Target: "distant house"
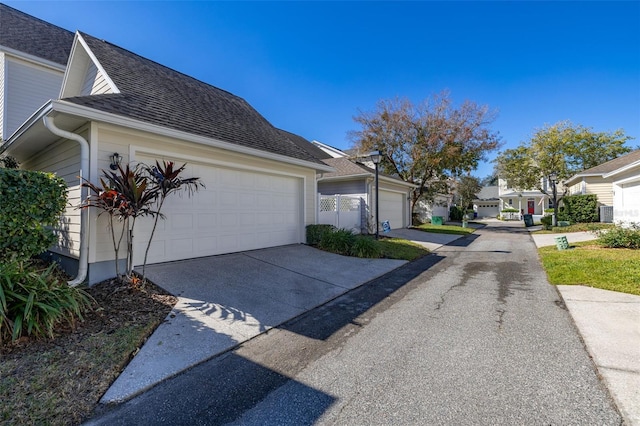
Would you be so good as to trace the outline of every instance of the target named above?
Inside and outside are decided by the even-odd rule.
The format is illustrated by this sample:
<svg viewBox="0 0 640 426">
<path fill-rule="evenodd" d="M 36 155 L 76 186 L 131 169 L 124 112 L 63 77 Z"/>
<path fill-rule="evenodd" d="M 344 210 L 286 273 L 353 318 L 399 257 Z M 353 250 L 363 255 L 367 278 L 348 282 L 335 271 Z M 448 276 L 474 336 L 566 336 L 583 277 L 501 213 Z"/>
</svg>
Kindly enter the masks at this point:
<svg viewBox="0 0 640 426">
<path fill-rule="evenodd" d="M 474 210 L 478 218 L 494 218 L 498 217 L 500 213 L 500 209 L 499 186 L 496 185 L 492 186 L 486 186 L 482 188 L 479 194 L 477 194 L 477 199 L 473 200 Z"/>
<path fill-rule="evenodd" d="M 553 208 L 553 201 L 550 196 L 536 189 L 519 190 L 508 187 L 506 180 L 499 178 L 498 189 L 499 207 L 501 212 L 510 209 L 514 209 L 523 214 L 530 214 L 536 216 L 543 216 L 545 209 Z M 550 194 L 552 190 L 552 185 L 547 178 L 541 178 L 541 184 L 543 189 Z M 564 188 L 561 183 L 556 183 L 558 194 L 563 194 Z"/>
<path fill-rule="evenodd" d="M 358 230 L 363 233 L 370 232 L 375 232 L 375 191 L 375 172 L 374 165 L 365 158 L 354 157 L 350 158 L 346 152 L 314 140 L 311 144 L 325 153 L 326 157 L 322 159 L 324 163 L 332 167 L 334 171 L 320 173 L 317 179 L 318 192 L 321 196 L 319 216 L 319 223 L 327 223 Z M 410 210 L 410 195 L 415 186 L 398 178 L 379 173 L 379 223 L 388 222 L 391 229 L 403 228 L 411 225 Z M 346 196 L 339 201 L 322 203 L 323 198 L 338 196 Z M 340 211 L 341 207 L 349 219 L 340 223 Z"/>
<path fill-rule="evenodd" d="M 22 66 L 34 86 L 42 75 L 64 73 L 61 86 L 52 92 L 42 91 L 41 97 L 30 112 L 21 116 L 25 123 L 3 120 L 6 139 L 0 150 L 17 158 L 25 169 L 55 172 L 67 181 L 71 203 L 60 229 L 60 244 L 51 250 L 78 280 L 94 283 L 113 276 L 114 255 L 105 217 L 92 210 L 76 210 L 83 193 L 78 175 L 97 183 L 102 170 L 108 170 L 113 153 L 121 155 L 123 164 L 130 162 L 153 163 L 156 159 L 188 164 L 185 175 L 200 177 L 206 188 L 190 197 L 169 199 L 163 210 L 166 216 L 156 232 L 149 256 L 149 263 L 155 263 L 305 242 L 305 225 L 316 223 L 316 174 L 334 172 L 333 168 L 300 146 L 291 135 L 274 127 L 242 98 L 173 70 L 107 42 L 80 32 L 74 34 L 65 54 L 63 49 L 69 42 L 68 34 L 28 15 L 1 5 L 0 43 L 5 64 Z M 38 70 L 36 56 L 28 41 L 45 44 L 40 50 L 48 51 L 47 43 L 60 45 L 60 57 L 44 57 L 51 69 Z M 150 221 L 143 220 L 136 232 L 135 263 L 140 264 L 150 231 Z M 13 39 L 15 34 L 25 38 L 23 47 Z"/>
<path fill-rule="evenodd" d="M 595 194 L 601 207 L 601 221 L 605 221 L 610 222 L 614 220 L 613 215 L 613 210 L 616 189 L 613 182 L 618 182 L 617 171 L 621 170 L 625 170 L 630 166 L 640 161 L 640 150 L 637 150 L 579 173 L 573 176 L 564 183 L 568 187 L 569 195 L 576 195 Z M 623 194 L 623 186 L 618 186 L 618 195 Z M 624 190 L 628 193 L 630 186 L 626 186 Z M 618 212 L 619 217 L 622 212 Z"/>
</svg>

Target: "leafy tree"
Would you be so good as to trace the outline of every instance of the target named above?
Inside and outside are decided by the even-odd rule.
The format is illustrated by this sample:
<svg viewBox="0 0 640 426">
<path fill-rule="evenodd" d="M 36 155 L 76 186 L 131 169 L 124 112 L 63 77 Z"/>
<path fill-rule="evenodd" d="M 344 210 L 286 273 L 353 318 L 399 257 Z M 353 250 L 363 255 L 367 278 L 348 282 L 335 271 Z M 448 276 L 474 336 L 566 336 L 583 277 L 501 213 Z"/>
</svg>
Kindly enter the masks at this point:
<svg viewBox="0 0 640 426">
<path fill-rule="evenodd" d="M 560 195 L 557 184 L 582 171 L 615 158 L 630 151 L 624 144 L 632 138 L 624 134 L 623 130 L 618 130 L 612 133 L 597 132 L 580 125 L 574 125 L 569 121 L 562 121 L 536 130 L 530 140 L 513 149 L 502 151 L 496 160 L 496 170 L 500 177 L 506 179 L 508 186 L 517 190 L 537 189 L 552 198 L 554 207 L 554 226 L 557 222 L 558 204 L 566 194 L 568 188 L 563 188 Z"/>
<path fill-rule="evenodd" d="M 464 176 L 459 179 L 457 184 L 456 193 L 459 199 L 461 208 L 463 209 L 463 213 L 466 213 L 466 211 L 469 206 L 474 199 L 477 198 L 477 194 L 481 191 L 482 187 L 478 179 L 472 176 Z"/>
<path fill-rule="evenodd" d="M 470 101 L 466 101 L 458 107 L 454 106 L 447 92 L 443 92 L 415 105 L 407 99 L 380 100 L 372 112 L 360 112 L 353 120 L 361 125 L 361 130 L 349 132 L 356 149 L 362 153 L 380 149 L 384 156 L 380 169 L 385 173 L 398 176 L 405 181 L 419 186 L 412 196 L 412 211 L 419 199 L 432 200 L 438 193 L 449 193 L 451 178 L 474 170 L 480 161 L 486 159 L 486 154 L 498 148 L 500 143 L 499 135 L 488 127 L 497 115 L 486 106 L 482 106 Z"/>
</svg>

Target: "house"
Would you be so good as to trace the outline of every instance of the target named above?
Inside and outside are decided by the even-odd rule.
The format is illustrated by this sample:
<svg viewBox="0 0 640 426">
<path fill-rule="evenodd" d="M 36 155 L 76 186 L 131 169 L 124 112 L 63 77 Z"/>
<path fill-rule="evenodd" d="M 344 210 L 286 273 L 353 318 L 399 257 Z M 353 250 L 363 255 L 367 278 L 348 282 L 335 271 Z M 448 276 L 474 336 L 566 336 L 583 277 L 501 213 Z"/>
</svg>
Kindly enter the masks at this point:
<svg viewBox="0 0 640 426">
<path fill-rule="evenodd" d="M 321 173 L 317 178 L 318 192 L 320 196 L 318 218 L 318 223 L 326 223 L 364 233 L 375 232 L 375 208 L 376 204 L 375 165 L 366 157 L 350 157 L 346 152 L 317 141 L 311 141 L 312 149 L 318 149 L 325 154 L 321 158 L 324 163 L 332 167 L 334 171 Z M 410 195 L 415 186 L 396 177 L 386 175 L 378 172 L 379 219 L 378 223 L 388 222 L 391 229 L 405 228 L 411 225 L 410 210 Z"/>
<path fill-rule="evenodd" d="M 8 137 L 0 150 L 17 158 L 23 168 L 54 172 L 65 179 L 69 188 L 70 203 L 60 228 L 60 244 L 51 250 L 66 268 L 77 276 L 74 282 L 88 281 L 93 284 L 114 275 L 114 256 L 106 218 L 93 209 L 79 211 L 75 208 L 84 196 L 78 176 L 97 183 L 102 170 L 108 170 L 113 153 L 119 153 L 123 163 L 152 163 L 157 160 L 169 160 L 188 164 L 184 175 L 199 177 L 206 187 L 190 197 L 168 199 L 163 209 L 167 219 L 159 222 L 150 251 L 148 264 L 305 242 L 305 226 L 316 222 L 316 174 L 333 172 L 332 168 L 295 143 L 287 134 L 275 128 L 242 98 L 173 70 L 114 45 L 81 32 L 75 32 L 60 90 L 55 96 L 39 105 Z M 140 265 L 151 229 L 151 219 L 144 219 L 136 229 L 134 263 Z M 20 22 L 27 22 L 22 29 L 28 34 L 35 18 L 22 14 Z"/>
<path fill-rule="evenodd" d="M 541 217 L 545 214 L 545 210 L 553 208 L 553 201 L 550 196 L 541 191 L 532 189 L 520 190 L 509 188 L 506 180 L 499 178 L 498 185 L 498 189 L 499 207 L 501 212 L 505 210 L 514 209 L 524 214 L 528 214 Z M 541 178 L 542 187 L 547 193 L 551 194 L 553 183 L 546 178 Z M 561 183 L 556 183 L 558 194 L 563 194 L 564 188 Z"/>
<path fill-rule="evenodd" d="M 51 24 L 25 14 L 0 3 L 0 139 L 5 140 L 37 109 L 47 101 L 58 97 L 74 37 L 73 33 Z"/>
<path fill-rule="evenodd" d="M 581 172 L 573 176 L 565 182 L 569 195 L 575 195 L 596 194 L 600 208 L 600 213 L 601 221 L 608 222 L 612 222 L 614 213 L 614 194 L 616 190 L 614 187 L 614 181 L 617 181 L 617 171 L 622 170 L 640 160 L 640 149 Z M 621 196 L 623 187 L 619 185 L 618 192 Z M 625 191 L 629 191 L 630 186 L 625 186 Z M 618 215 L 622 214 L 619 210 Z"/>
<path fill-rule="evenodd" d="M 492 186 L 484 186 L 477 195 L 477 199 L 473 200 L 474 210 L 478 218 L 497 218 L 500 214 L 500 209 L 499 186 L 494 185 Z"/>
</svg>

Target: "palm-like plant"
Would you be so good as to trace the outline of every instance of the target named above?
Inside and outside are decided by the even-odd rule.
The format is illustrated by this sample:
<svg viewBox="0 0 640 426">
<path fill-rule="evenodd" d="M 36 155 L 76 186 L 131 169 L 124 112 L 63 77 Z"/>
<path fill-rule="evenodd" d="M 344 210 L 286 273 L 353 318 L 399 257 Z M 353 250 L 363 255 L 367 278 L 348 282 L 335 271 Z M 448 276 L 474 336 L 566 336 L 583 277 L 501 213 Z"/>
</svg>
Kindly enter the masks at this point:
<svg viewBox="0 0 640 426">
<path fill-rule="evenodd" d="M 164 218 L 161 212 L 164 202 L 169 195 L 186 191 L 189 196 L 200 188 L 204 186 L 198 177 L 185 178 L 181 178 L 180 175 L 186 168 L 186 163 L 179 167 L 176 167 L 174 162 L 163 160 L 161 165 L 157 160 L 155 166 L 144 166 L 157 191 L 157 207 L 155 214 L 153 228 L 146 247 L 143 264 L 142 275 L 143 281 L 145 277 L 145 270 L 148 254 L 158 221 L 160 217 Z"/>
</svg>

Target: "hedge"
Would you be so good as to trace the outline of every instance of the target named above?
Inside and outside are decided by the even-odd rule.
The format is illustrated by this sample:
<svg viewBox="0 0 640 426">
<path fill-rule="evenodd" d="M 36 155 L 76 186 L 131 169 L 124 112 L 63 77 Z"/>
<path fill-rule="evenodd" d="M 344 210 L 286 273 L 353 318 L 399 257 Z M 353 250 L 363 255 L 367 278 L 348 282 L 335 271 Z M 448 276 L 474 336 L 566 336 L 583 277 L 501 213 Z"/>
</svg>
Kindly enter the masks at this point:
<svg viewBox="0 0 640 426">
<path fill-rule="evenodd" d="M 44 252 L 57 240 L 51 228 L 56 225 L 67 204 L 67 194 L 65 181 L 51 173 L 0 168 L 0 257 L 15 257 L 19 259 L 26 259 Z"/>
<path fill-rule="evenodd" d="M 558 220 L 566 220 L 572 223 L 587 223 L 598 222 L 599 220 L 598 204 L 597 195 L 593 194 L 587 194 L 585 195 L 578 195 L 568 196 L 563 198 L 563 205 L 560 210 Z"/>
</svg>

